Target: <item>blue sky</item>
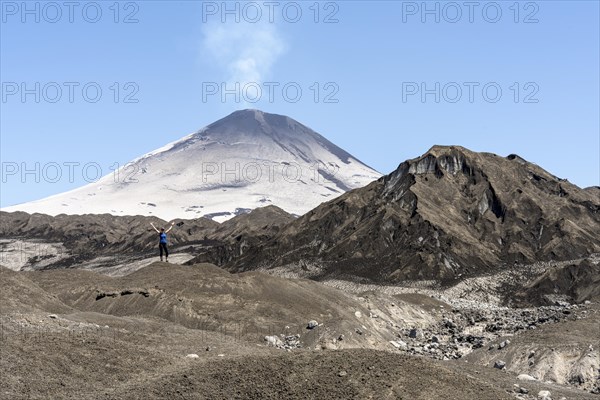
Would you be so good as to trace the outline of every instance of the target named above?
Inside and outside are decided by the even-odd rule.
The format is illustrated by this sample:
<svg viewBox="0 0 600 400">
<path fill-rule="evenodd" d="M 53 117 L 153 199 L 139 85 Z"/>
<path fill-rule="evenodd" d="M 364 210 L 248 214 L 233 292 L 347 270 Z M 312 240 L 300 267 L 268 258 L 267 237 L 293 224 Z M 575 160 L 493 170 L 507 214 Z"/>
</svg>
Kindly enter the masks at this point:
<svg viewBox="0 0 600 400">
<path fill-rule="evenodd" d="M 384 174 L 393 171 L 403 160 L 421 155 L 434 144 L 458 144 L 477 151 L 488 151 L 503 155 L 515 153 L 582 187 L 600 184 L 599 68 L 599 1 L 480 2 L 406 2 L 401 1 L 275 2 L 125 1 L 74 2 L 71 9 L 62 2 L 2 1 L 0 79 L 2 83 L 0 130 L 2 173 L 1 207 L 32 200 L 74 188 L 134 158 L 188 134 L 236 110 L 250 107 L 287 115 L 301 121 Z M 222 89 L 230 90 L 223 100 Z"/>
</svg>

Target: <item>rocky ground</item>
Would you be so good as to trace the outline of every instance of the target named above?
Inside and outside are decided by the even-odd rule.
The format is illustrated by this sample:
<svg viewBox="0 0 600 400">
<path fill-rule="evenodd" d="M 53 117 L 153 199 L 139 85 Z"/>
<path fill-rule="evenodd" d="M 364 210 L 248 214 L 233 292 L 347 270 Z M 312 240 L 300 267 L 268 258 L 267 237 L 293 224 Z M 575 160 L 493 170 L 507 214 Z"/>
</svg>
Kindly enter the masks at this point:
<svg viewBox="0 0 600 400">
<path fill-rule="evenodd" d="M 2 398 L 43 398 L 130 399 L 163 398 L 219 399 L 309 398 L 356 399 L 539 399 L 548 391 L 551 399 L 599 399 L 600 353 L 599 298 L 579 305 L 563 303 L 551 306 L 516 309 L 490 304 L 475 308 L 446 294 L 433 295 L 408 291 L 362 290 L 355 293 L 308 280 L 277 277 L 258 272 L 232 274 L 209 264 L 185 265 L 154 263 L 130 268 L 129 274 L 103 274 L 81 269 L 18 272 L 0 267 L 0 361 Z"/>
</svg>

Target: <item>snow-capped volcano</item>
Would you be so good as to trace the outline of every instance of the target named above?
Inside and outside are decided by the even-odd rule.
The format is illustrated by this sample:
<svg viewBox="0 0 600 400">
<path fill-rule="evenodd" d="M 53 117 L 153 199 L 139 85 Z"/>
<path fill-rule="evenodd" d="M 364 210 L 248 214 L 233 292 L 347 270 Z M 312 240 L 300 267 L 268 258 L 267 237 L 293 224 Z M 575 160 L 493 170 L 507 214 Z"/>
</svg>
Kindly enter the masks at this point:
<svg viewBox="0 0 600 400">
<path fill-rule="evenodd" d="M 300 215 L 322 203 L 338 196 L 351 189 L 361 187 L 380 177 L 379 173 L 309 128 L 286 116 L 265 113 L 257 110 L 241 110 L 211 124 L 199 131 L 142 156 L 98 181 L 74 190 L 35 201 L 4 208 L 4 211 L 38 212 L 53 215 L 61 214 L 108 213 L 116 215 L 153 215 L 165 219 L 207 217 L 222 221 L 261 206 L 276 205 L 290 213 Z"/>
</svg>

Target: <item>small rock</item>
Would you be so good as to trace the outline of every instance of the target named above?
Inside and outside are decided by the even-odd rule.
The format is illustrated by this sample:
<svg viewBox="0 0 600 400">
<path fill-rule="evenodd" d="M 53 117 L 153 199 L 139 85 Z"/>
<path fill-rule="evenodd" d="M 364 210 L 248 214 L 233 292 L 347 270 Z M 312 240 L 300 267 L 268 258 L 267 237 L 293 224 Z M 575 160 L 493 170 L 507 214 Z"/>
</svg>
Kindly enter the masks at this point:
<svg viewBox="0 0 600 400">
<path fill-rule="evenodd" d="M 226 355 L 222 354 L 218 354 L 218 357 L 223 357 Z"/>
<path fill-rule="evenodd" d="M 283 345 L 283 343 L 280 338 L 274 335 L 270 336 L 265 336 L 264 339 L 267 343 L 269 345 L 275 347 L 282 347 Z"/>
<path fill-rule="evenodd" d="M 569 381 L 572 383 L 580 384 L 580 385 L 585 383 L 585 378 L 584 374 L 580 371 L 581 372 L 575 373 L 570 377 Z"/>
<path fill-rule="evenodd" d="M 340 371 L 338 374 L 339 377 L 343 377 L 347 375 L 347 372 L 345 371 Z"/>
<path fill-rule="evenodd" d="M 422 330 L 414 328 L 410 330 L 409 335 L 410 338 L 423 339 L 424 335 Z"/>
<path fill-rule="evenodd" d="M 401 340 L 397 340 L 399 341 L 390 341 L 391 344 L 395 347 L 399 349 L 406 350 L 408 349 L 408 347 L 407 343 Z"/>
<path fill-rule="evenodd" d="M 436 336 L 432 336 L 431 341 L 434 343 L 439 343 L 439 338 Z"/>
<path fill-rule="evenodd" d="M 307 328 L 309 329 L 313 329 L 319 325 L 317 321 L 315 320 L 310 320 L 308 323 Z"/>
<path fill-rule="evenodd" d="M 506 364 L 505 362 L 501 360 L 497 360 L 494 364 L 494 368 L 496 368 L 501 370 L 505 368 Z"/>
<path fill-rule="evenodd" d="M 357 318 L 361 318 L 362 314 L 360 311 L 355 311 L 355 315 Z"/>
<path fill-rule="evenodd" d="M 525 374 L 519 374 L 517 378 L 518 380 L 527 381 L 534 381 L 537 380 L 533 377 L 529 375 Z"/>
<path fill-rule="evenodd" d="M 56 314 L 51 314 L 47 316 L 52 319 L 56 319 L 58 318 Z"/>
<path fill-rule="evenodd" d="M 523 394 L 527 394 L 529 393 L 528 389 L 524 388 L 525 387 L 520 387 L 519 390 L 519 392 Z"/>
<path fill-rule="evenodd" d="M 342 334 L 340 334 L 338 338 L 338 341 L 343 341 L 344 339 L 344 335 Z"/>
<path fill-rule="evenodd" d="M 361 329 L 357 328 L 355 330 L 358 335 L 363 335 L 363 331 Z"/>
<path fill-rule="evenodd" d="M 586 300 L 585 299 L 584 304 L 587 305 L 591 304 L 591 301 L 590 300 Z"/>
<path fill-rule="evenodd" d="M 506 341 L 503 341 L 498 345 L 498 349 L 502 349 L 506 347 L 506 346 L 511 343 L 510 342 L 509 340 L 504 340 Z"/>
<path fill-rule="evenodd" d="M 531 358 L 535 356 L 535 351 L 531 350 L 528 356 L 528 358 Z"/>
<path fill-rule="evenodd" d="M 454 322 L 450 319 L 446 319 L 445 318 L 444 323 L 447 328 L 455 328 L 456 326 Z"/>
<path fill-rule="evenodd" d="M 208 345 L 206 348 L 206 351 L 210 351 L 211 349 Z"/>
<path fill-rule="evenodd" d="M 544 390 L 540 391 L 539 391 L 537 396 L 538 398 L 538 400 L 552 400 L 550 396 L 552 396 L 551 395 L 550 391 Z"/>
<path fill-rule="evenodd" d="M 198 358 L 200 357 L 196 354 L 188 354 L 184 357 L 189 358 Z"/>
</svg>

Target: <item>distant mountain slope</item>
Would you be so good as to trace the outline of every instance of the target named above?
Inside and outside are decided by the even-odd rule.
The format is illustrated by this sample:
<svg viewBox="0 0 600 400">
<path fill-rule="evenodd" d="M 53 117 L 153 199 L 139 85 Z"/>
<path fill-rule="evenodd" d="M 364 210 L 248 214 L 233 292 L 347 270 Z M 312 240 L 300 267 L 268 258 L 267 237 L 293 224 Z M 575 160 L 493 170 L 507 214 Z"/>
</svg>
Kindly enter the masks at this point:
<svg viewBox="0 0 600 400">
<path fill-rule="evenodd" d="M 77 189 L 40 200 L 4 208 L 3 211 L 37 212 L 51 215 L 66 214 L 99 214 L 156 216 L 163 219 L 208 217 L 219 222 L 261 206 L 275 205 L 292 214 L 301 215 L 325 201 L 336 197 L 351 189 L 361 187 L 380 177 L 380 174 L 309 128 L 286 116 L 265 113 L 257 110 L 241 110 L 234 113 L 194 133 L 134 160 L 114 174 L 107 175 L 98 181 Z"/>
<path fill-rule="evenodd" d="M 585 190 L 556 177 L 515 155 L 503 157 L 488 153 L 477 153 L 458 146 L 434 146 L 423 156 L 403 162 L 395 171 L 363 188 L 356 189 L 318 207 L 286 226 L 273 239 L 256 249 L 248 251 L 228 264 L 234 270 L 280 267 L 304 269 L 310 264 L 312 277 L 343 276 L 386 282 L 420 279 L 448 281 L 489 271 L 505 263 L 530 262 L 541 260 L 569 260 L 600 251 L 600 201 L 591 190 Z"/>
<path fill-rule="evenodd" d="M 521 301 L 525 304 L 545 305 L 552 304 L 557 300 L 567 301 L 573 303 L 581 303 L 587 300 L 600 299 L 600 259 L 593 260 L 587 259 L 556 268 L 549 268 L 546 272 L 517 292 L 514 297 L 517 301 Z"/>
</svg>

